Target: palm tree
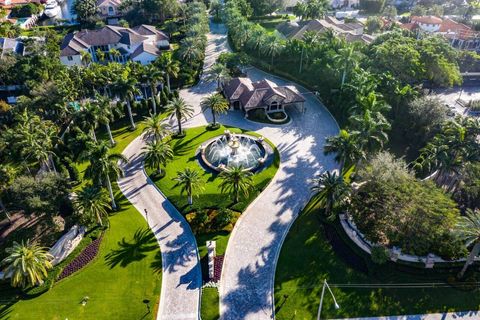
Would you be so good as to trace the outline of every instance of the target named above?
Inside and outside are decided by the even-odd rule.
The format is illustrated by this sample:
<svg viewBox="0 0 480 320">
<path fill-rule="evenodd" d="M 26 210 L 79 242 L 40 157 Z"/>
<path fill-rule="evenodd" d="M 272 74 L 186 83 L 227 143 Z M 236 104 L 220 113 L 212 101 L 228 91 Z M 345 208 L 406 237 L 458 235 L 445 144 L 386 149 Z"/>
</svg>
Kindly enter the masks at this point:
<svg viewBox="0 0 480 320">
<path fill-rule="evenodd" d="M 90 162 L 85 171 L 85 177 L 90 178 L 95 183 L 106 184 L 108 189 L 112 204 L 112 209 L 116 210 L 117 206 L 115 202 L 113 191 L 111 183 L 111 179 L 117 180 L 119 177 L 123 176 L 123 171 L 119 165 L 119 162 L 125 163 L 127 160 L 121 153 L 111 153 L 108 146 L 104 141 L 99 143 L 89 143 L 86 151 L 82 153 L 81 158 L 83 160 L 87 160 Z"/>
<path fill-rule="evenodd" d="M 192 37 L 188 37 L 181 40 L 179 52 L 179 55 L 182 60 L 188 63 L 191 63 L 200 60 L 203 54 L 201 49 L 198 45 L 198 40 Z"/>
<path fill-rule="evenodd" d="M 181 124 L 182 120 L 185 120 L 193 116 L 193 114 L 194 110 L 192 106 L 188 105 L 183 98 L 179 98 L 175 97 L 171 101 L 167 106 L 167 107 L 166 111 L 170 118 L 174 118 L 174 116 L 177 120 L 178 130 L 178 135 L 182 135 L 182 128 Z"/>
<path fill-rule="evenodd" d="M 153 113 L 155 115 L 157 114 L 156 105 L 157 90 L 157 86 L 158 82 L 162 82 L 163 80 L 163 72 L 159 70 L 159 69 L 155 64 L 151 64 L 146 67 L 146 74 L 150 87 L 152 99 Z"/>
<path fill-rule="evenodd" d="M 5 266 L 4 271 L 4 277 L 9 276 L 11 277 L 11 286 L 25 288 L 28 286 L 34 286 L 43 282 L 43 280 L 47 275 L 47 270 L 52 268 L 51 260 L 53 259 L 53 256 L 47 252 L 46 248 L 40 246 L 27 240 L 26 244 L 22 241 L 21 243 L 14 241 L 12 247 L 10 247 L 5 250 L 8 255 L 5 259 L 3 259 L 1 264 Z"/>
<path fill-rule="evenodd" d="M 94 104 L 96 106 L 97 120 L 100 123 L 104 124 L 107 130 L 110 142 L 114 146 L 116 143 L 113 137 L 110 126 L 110 122 L 113 121 L 114 116 L 116 111 L 116 104 L 113 104 L 109 97 L 98 94 L 96 94 Z"/>
<path fill-rule="evenodd" d="M 370 111 L 367 110 L 363 115 L 355 115 L 350 117 L 351 127 L 359 131 L 359 136 L 362 147 L 366 152 L 371 152 L 375 151 L 383 146 L 388 140 L 388 136 L 386 131 L 390 129 L 390 124 L 381 113 L 375 113 L 372 115 Z"/>
<path fill-rule="evenodd" d="M 134 77 L 132 77 L 127 73 L 118 79 L 116 83 L 114 83 L 114 90 L 117 96 L 119 96 L 122 100 L 126 102 L 129 119 L 130 119 L 131 129 L 133 130 L 137 129 L 134 121 L 130 102 L 135 100 L 135 94 L 141 94 L 141 93 L 137 86 L 138 82 Z"/>
<path fill-rule="evenodd" d="M 333 208 L 338 204 L 343 202 L 348 195 L 350 190 L 349 186 L 345 183 L 343 177 L 335 172 L 326 171 L 321 174 L 318 178 L 314 179 L 314 184 L 311 189 L 315 193 L 314 198 L 322 207 L 325 211 L 325 215 L 330 219 L 334 219 L 336 217 L 332 212 Z"/>
<path fill-rule="evenodd" d="M 348 169 L 358 161 L 365 158 L 366 156 L 362 148 L 361 148 L 359 132 L 357 131 L 348 132 L 348 131 L 342 129 L 337 136 L 328 137 L 324 146 L 324 154 L 327 155 L 334 153 L 335 155 L 335 160 L 340 164 L 343 169 Z"/>
<path fill-rule="evenodd" d="M 220 184 L 220 188 L 223 193 L 228 193 L 232 194 L 235 202 L 238 202 L 240 193 L 242 193 L 247 198 L 249 194 L 249 190 L 254 188 L 252 177 L 252 172 L 246 171 L 241 167 L 232 167 L 220 173 L 219 176 L 222 180 Z"/>
<path fill-rule="evenodd" d="M 165 122 L 161 115 L 150 115 L 150 117 L 145 117 L 143 122 L 145 126 L 143 130 L 147 136 L 153 138 L 154 141 L 160 141 L 171 134 L 171 128 L 169 124 Z"/>
<path fill-rule="evenodd" d="M 274 57 L 278 56 L 282 51 L 284 47 L 283 43 L 281 41 L 278 37 L 274 36 L 269 36 L 262 44 L 262 49 L 261 51 L 266 55 L 271 57 L 271 65 L 273 68 Z"/>
<path fill-rule="evenodd" d="M 217 114 L 226 113 L 229 108 L 229 103 L 221 94 L 217 93 L 209 96 L 203 99 L 200 104 L 202 108 L 202 110 L 210 109 L 211 111 L 212 116 L 213 120 L 212 126 L 215 127 L 216 125 L 216 116 Z"/>
<path fill-rule="evenodd" d="M 86 51 L 81 51 L 81 61 L 85 66 L 89 66 L 92 61 L 92 57 L 90 53 Z"/>
<path fill-rule="evenodd" d="M 193 196 L 197 191 L 201 191 L 204 189 L 203 184 L 204 183 L 201 179 L 198 171 L 188 168 L 183 171 L 177 173 L 177 177 L 173 179 L 176 181 L 174 188 L 179 187 L 181 188 L 181 193 L 187 193 L 188 200 L 188 204 L 191 205 L 193 204 Z"/>
<path fill-rule="evenodd" d="M 465 242 L 467 247 L 473 246 L 467 259 L 463 267 L 458 276 L 459 278 L 463 277 L 469 265 L 473 263 L 474 259 L 480 251 L 480 213 L 477 211 L 472 211 L 471 209 L 467 209 L 466 215 L 461 217 L 457 224 L 457 230 L 459 234 L 460 239 Z"/>
<path fill-rule="evenodd" d="M 5 207 L 1 198 L 2 193 L 13 183 L 16 174 L 15 170 L 12 165 L 6 164 L 0 164 L 0 213 L 2 210 L 5 214 L 10 223 L 11 223 L 11 218 L 6 207 Z"/>
<path fill-rule="evenodd" d="M 339 49 L 339 53 L 334 56 L 334 60 L 342 69 L 341 87 L 344 87 L 343 86 L 345 82 L 347 73 L 358 64 L 358 59 L 357 54 L 354 50 L 354 47 L 351 45 L 347 45 L 346 47 Z"/>
<path fill-rule="evenodd" d="M 144 160 L 147 167 L 157 169 L 156 174 L 160 175 L 162 173 L 161 166 L 165 167 L 168 161 L 173 159 L 174 155 L 171 147 L 168 143 L 161 141 L 153 141 L 147 143 L 146 147 L 142 148 L 143 152 Z"/>
<path fill-rule="evenodd" d="M 226 66 L 226 65 L 217 62 L 207 71 L 206 80 L 209 81 L 216 81 L 217 83 L 217 90 L 220 91 L 222 83 L 228 82 L 231 78 L 230 72 Z"/>
<path fill-rule="evenodd" d="M 95 186 L 86 186 L 80 191 L 76 195 L 73 201 L 73 204 L 76 211 L 89 221 L 96 220 L 99 225 L 103 226 L 102 219 L 108 217 L 108 210 L 112 209 L 109 203 L 108 195 L 104 189 L 99 188 Z"/>
<path fill-rule="evenodd" d="M 168 91 L 171 92 L 171 86 L 170 77 L 176 78 L 177 77 L 179 72 L 180 72 L 180 68 L 178 62 L 178 61 L 172 59 L 172 54 L 170 52 L 162 54 L 158 61 L 158 62 L 160 69 L 164 71 L 166 76 L 167 84 Z"/>
</svg>

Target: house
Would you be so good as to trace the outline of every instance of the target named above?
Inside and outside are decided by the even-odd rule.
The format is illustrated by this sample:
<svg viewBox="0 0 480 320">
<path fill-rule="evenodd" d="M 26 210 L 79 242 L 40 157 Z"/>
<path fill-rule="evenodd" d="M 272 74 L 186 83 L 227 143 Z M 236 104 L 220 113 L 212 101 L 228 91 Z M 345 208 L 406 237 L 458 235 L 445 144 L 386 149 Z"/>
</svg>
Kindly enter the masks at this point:
<svg viewBox="0 0 480 320">
<path fill-rule="evenodd" d="M 305 99 L 294 86 L 279 86 L 268 80 L 263 80 L 256 82 L 252 82 L 251 79 L 238 77 L 233 79 L 223 87 L 223 93 L 229 102 L 232 109 L 238 110 L 242 110 L 245 112 L 256 109 L 263 109 L 267 112 L 272 112 L 283 111 L 285 107 L 300 105 L 303 110 L 303 106 Z"/>
<path fill-rule="evenodd" d="M 21 40 L 17 39 L 6 38 L 0 37 L 0 58 L 1 58 L 6 54 L 12 53 L 17 54 L 23 56 L 25 55 L 25 48 L 24 44 Z"/>
<path fill-rule="evenodd" d="M 92 62 L 99 62 L 102 57 L 98 55 L 98 50 L 104 53 L 104 59 L 107 61 L 124 63 L 130 60 L 138 62 L 142 64 L 147 64 L 155 60 L 160 54 L 162 50 L 169 49 L 169 39 L 166 34 L 152 26 L 146 25 L 141 25 L 133 28 L 127 28 L 115 26 L 106 26 L 97 30 L 83 30 L 73 33 L 68 34 L 63 40 L 61 47 L 60 59 L 63 64 L 68 66 L 79 65 L 83 64 L 82 57 L 85 53 L 89 54 Z"/>
<path fill-rule="evenodd" d="M 106 17 L 117 17 L 121 15 L 122 14 L 119 8 L 122 2 L 121 0 L 97 0 L 96 5 L 98 9 L 101 16 Z"/>
<path fill-rule="evenodd" d="M 405 23 L 401 25 L 401 28 L 417 33 L 424 33 L 441 35 L 442 36 L 449 41 L 452 46 L 459 49 L 480 51 L 480 33 L 475 31 L 471 27 L 448 18 L 441 18 L 433 16 L 426 16 L 418 17 L 414 16 L 409 23 Z"/>
<path fill-rule="evenodd" d="M 356 22 L 345 22 L 329 16 L 324 19 L 317 19 L 308 21 L 290 22 L 289 21 L 279 24 L 276 29 L 277 33 L 282 37 L 289 39 L 302 39 L 305 33 L 310 32 L 321 33 L 331 29 L 336 35 L 345 37 L 346 41 L 362 41 L 366 43 L 370 43 L 374 40 L 373 36 L 363 34 L 364 27 L 362 23 Z"/>
</svg>

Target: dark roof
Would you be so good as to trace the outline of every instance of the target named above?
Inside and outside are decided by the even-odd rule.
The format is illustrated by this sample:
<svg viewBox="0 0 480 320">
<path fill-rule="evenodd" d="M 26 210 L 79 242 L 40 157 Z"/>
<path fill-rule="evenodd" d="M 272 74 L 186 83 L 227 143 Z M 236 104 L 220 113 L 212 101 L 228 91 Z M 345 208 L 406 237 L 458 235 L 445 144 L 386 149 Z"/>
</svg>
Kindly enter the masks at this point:
<svg viewBox="0 0 480 320">
<path fill-rule="evenodd" d="M 291 38 L 292 37 L 302 28 L 303 24 L 301 26 L 299 23 L 290 21 L 286 21 L 277 25 L 276 30 L 280 33 L 287 38 Z"/>
<path fill-rule="evenodd" d="M 138 33 L 138 34 L 146 36 L 156 35 L 156 40 L 158 41 L 165 40 L 169 40 L 169 37 L 163 32 L 155 28 L 154 26 L 148 25 L 143 24 L 133 28 L 132 29 Z"/>
<path fill-rule="evenodd" d="M 131 55 L 131 57 L 132 59 L 145 52 L 153 55 L 157 56 L 160 54 L 160 50 L 156 47 L 153 45 L 145 43 L 142 43 Z"/>
<path fill-rule="evenodd" d="M 233 78 L 224 88 L 224 92 L 229 101 L 240 101 L 245 110 L 253 109 L 265 106 L 267 104 L 267 100 L 274 96 L 279 97 L 279 102 L 283 104 L 289 104 L 303 102 L 305 101 L 304 97 L 292 86 L 278 86 L 274 83 L 268 80 L 263 80 L 253 83 L 247 78 Z"/>
<path fill-rule="evenodd" d="M 121 35 L 122 35 L 119 42 L 126 45 L 130 46 L 130 45 L 139 43 L 144 41 L 147 38 L 139 34 L 128 29 L 127 29 L 125 30 L 120 31 Z"/>
</svg>

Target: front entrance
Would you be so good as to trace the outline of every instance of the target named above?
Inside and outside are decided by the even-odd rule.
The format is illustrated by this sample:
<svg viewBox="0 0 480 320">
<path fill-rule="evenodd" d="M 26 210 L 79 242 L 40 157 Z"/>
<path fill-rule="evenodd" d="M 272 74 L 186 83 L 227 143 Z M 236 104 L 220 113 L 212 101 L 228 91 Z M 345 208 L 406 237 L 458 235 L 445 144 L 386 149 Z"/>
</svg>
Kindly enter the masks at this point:
<svg viewBox="0 0 480 320">
<path fill-rule="evenodd" d="M 238 110 L 242 109 L 240 107 L 240 103 L 239 101 L 235 101 L 233 104 L 233 108 L 234 110 Z"/>
<path fill-rule="evenodd" d="M 268 110 L 273 112 L 278 110 L 282 108 L 281 107 L 278 103 L 279 102 L 273 101 L 275 102 L 272 102 L 269 106 Z"/>
</svg>

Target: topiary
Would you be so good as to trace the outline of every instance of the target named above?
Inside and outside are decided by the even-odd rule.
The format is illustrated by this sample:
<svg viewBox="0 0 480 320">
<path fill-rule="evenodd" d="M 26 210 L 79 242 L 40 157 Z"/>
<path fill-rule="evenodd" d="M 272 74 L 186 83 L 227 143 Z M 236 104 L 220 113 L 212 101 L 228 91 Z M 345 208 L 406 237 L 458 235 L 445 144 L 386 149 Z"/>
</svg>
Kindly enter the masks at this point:
<svg viewBox="0 0 480 320">
<path fill-rule="evenodd" d="M 388 261 L 389 257 L 388 251 L 385 247 L 381 246 L 373 246 L 371 250 L 371 258 L 373 262 L 380 265 L 385 263 Z"/>
</svg>

